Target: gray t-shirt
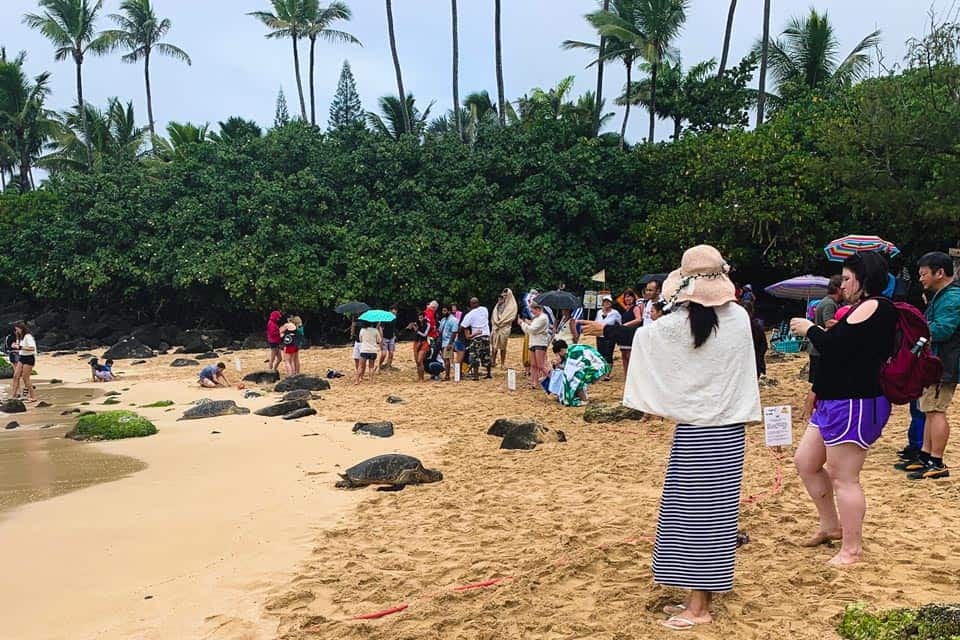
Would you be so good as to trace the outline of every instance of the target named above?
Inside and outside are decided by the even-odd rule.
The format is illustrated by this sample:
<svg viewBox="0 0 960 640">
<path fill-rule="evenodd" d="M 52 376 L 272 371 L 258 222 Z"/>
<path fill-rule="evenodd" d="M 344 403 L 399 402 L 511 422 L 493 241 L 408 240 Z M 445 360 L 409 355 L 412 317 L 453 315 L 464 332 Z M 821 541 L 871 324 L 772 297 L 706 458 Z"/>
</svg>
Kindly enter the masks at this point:
<svg viewBox="0 0 960 640">
<path fill-rule="evenodd" d="M 815 311 L 815 324 L 826 329 L 826 324 L 829 320 L 833 320 L 838 310 L 838 304 L 828 296 L 822 299 L 817 305 Z M 814 357 L 819 356 L 819 353 L 811 342 L 809 345 L 809 354 Z"/>
</svg>

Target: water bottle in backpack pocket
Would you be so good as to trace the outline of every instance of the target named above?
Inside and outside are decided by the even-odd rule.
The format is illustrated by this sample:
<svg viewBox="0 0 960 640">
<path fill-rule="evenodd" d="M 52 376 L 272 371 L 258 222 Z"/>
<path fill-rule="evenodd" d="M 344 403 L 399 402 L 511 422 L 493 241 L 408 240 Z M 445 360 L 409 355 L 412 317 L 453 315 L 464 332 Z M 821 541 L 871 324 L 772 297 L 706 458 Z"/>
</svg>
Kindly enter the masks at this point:
<svg viewBox="0 0 960 640">
<path fill-rule="evenodd" d="M 932 354 L 929 347 L 930 332 L 928 324 L 923 314 L 913 306 L 906 303 L 894 302 L 898 315 L 893 354 L 881 369 L 880 376 L 881 387 L 888 400 L 894 404 L 906 404 L 921 397 L 925 388 L 940 382 L 943 375 L 943 365 L 940 359 Z"/>
</svg>

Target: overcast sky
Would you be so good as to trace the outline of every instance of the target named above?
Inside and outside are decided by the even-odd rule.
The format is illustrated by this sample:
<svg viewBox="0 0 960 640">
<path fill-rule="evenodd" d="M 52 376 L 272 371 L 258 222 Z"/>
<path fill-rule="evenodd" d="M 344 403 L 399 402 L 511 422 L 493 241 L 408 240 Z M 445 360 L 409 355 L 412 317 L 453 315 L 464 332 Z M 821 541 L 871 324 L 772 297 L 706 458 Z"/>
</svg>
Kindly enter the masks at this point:
<svg viewBox="0 0 960 640">
<path fill-rule="evenodd" d="M 235 114 L 267 126 L 273 122 L 277 90 L 283 86 L 292 115 L 299 111 L 290 41 L 264 39 L 265 28 L 246 12 L 269 9 L 268 0 L 153 0 L 158 15 L 172 19 L 173 27 L 166 40 L 186 50 L 194 60 L 192 66 L 162 57 L 151 62 L 155 117 L 161 127 L 170 120 L 215 124 Z M 564 39 L 596 41 L 596 36 L 582 18 L 599 4 L 594 0 L 503 0 L 504 73 L 507 98 L 513 100 L 537 86 L 548 88 L 567 75 L 575 75 L 577 94 L 593 88 L 596 73 L 584 68 L 590 62 L 589 53 L 559 49 Z M 415 94 L 419 106 L 436 100 L 433 114 L 443 114 L 451 106 L 450 0 L 393 0 L 397 39 L 406 90 Z M 319 43 L 316 79 L 318 119 L 325 123 L 343 59 L 351 62 L 365 110 L 375 109 L 378 96 L 396 92 L 383 0 L 347 0 L 355 15 L 352 21 L 338 26 L 360 38 L 364 47 Z M 839 37 L 842 56 L 874 28 L 882 29 L 882 49 L 888 66 L 903 59 L 905 39 L 925 31 L 928 0 L 773 0 L 771 32 L 777 34 L 791 16 L 806 13 L 811 5 L 827 11 Z M 52 44 L 22 24 L 23 13 L 37 11 L 36 0 L 0 0 L 0 43 L 11 54 L 26 49 L 30 73 L 52 72 L 50 105 L 56 109 L 67 109 L 76 99 L 73 61 L 54 62 Z M 493 33 L 493 0 L 460 0 L 461 96 L 484 88 L 496 97 Z M 147 123 L 142 66 L 121 63 L 119 54 L 88 58 L 83 67 L 85 99 L 102 107 L 110 96 L 133 101 L 139 119 Z M 687 24 L 677 44 L 686 65 L 719 56 L 729 0 L 692 0 Z M 738 0 L 730 55 L 733 64 L 746 54 L 761 32 L 763 0 Z M 610 106 L 625 82 L 623 65 L 607 66 L 605 95 Z M 637 140 L 646 133 L 646 112 L 633 110 L 627 139 Z M 106 0 L 98 28 L 113 26 L 106 16 L 119 10 L 120 0 Z M 666 137 L 673 128 L 664 121 L 658 129 L 658 137 Z M 943 9 L 951 0 L 935 0 L 935 4 Z M 306 83 L 306 49 L 301 55 Z M 607 126 L 618 131 L 620 119 Z"/>
</svg>

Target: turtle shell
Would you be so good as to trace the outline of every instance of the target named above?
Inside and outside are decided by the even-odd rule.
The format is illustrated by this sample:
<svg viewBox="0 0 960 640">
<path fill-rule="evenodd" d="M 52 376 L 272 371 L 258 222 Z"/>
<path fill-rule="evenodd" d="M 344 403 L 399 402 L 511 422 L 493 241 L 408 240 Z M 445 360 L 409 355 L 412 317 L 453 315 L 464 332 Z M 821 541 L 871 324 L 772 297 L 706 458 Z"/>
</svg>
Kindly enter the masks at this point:
<svg viewBox="0 0 960 640">
<path fill-rule="evenodd" d="M 347 469 L 344 474 L 352 482 L 358 484 L 393 484 L 398 478 L 402 471 L 410 469 L 415 470 L 423 468 L 420 460 L 414 457 L 400 454 L 386 454 L 373 457 L 361 462 Z"/>
</svg>

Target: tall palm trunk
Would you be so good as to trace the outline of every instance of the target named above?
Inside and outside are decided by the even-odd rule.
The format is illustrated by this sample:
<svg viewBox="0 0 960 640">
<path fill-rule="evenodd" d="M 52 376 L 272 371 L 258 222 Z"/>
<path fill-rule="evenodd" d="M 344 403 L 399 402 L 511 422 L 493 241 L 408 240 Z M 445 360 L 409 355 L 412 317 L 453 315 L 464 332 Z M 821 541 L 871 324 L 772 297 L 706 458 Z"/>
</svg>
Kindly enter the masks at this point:
<svg viewBox="0 0 960 640">
<path fill-rule="evenodd" d="M 315 92 L 314 81 L 315 59 L 315 52 L 316 36 L 310 36 L 309 74 L 308 76 L 309 88 L 310 110 L 310 123 L 315 126 L 316 125 L 315 106 Z"/>
<path fill-rule="evenodd" d="M 498 95 L 498 113 L 501 126 L 506 124 L 506 107 L 505 103 L 502 58 L 501 12 L 501 0 L 495 0 L 495 60 Z"/>
<path fill-rule="evenodd" d="M 82 54 L 74 54 L 76 69 L 77 98 L 80 111 L 82 130 L 83 128 L 84 141 L 87 153 L 88 168 L 92 169 L 93 161 L 93 154 L 90 139 L 87 118 L 87 114 L 83 97 L 82 84 Z"/>
<path fill-rule="evenodd" d="M 657 62 L 651 65 L 651 100 L 649 108 L 649 124 L 648 143 L 652 144 L 654 141 L 656 118 L 656 107 L 657 79 L 658 71 L 660 64 Z"/>
<path fill-rule="evenodd" d="M 723 45 L 722 53 L 717 75 L 719 77 L 724 74 L 728 60 L 729 49 L 732 32 L 732 28 L 734 19 L 737 0 L 731 0 L 728 15 Z"/>
<path fill-rule="evenodd" d="M 602 95 L 603 89 L 603 83 L 604 63 L 603 58 L 605 54 L 606 42 L 606 37 L 602 36 L 600 42 L 599 50 L 597 79 L 593 123 L 593 134 L 595 137 L 599 135 L 601 112 L 603 101 Z M 602 8 L 603 12 L 609 12 L 609 0 L 604 0 Z"/>
<path fill-rule="evenodd" d="M 619 148 L 623 151 L 625 144 L 625 137 L 632 99 L 632 66 L 633 60 L 632 56 L 628 56 L 625 61 L 626 67 L 626 77 L 627 97 L 623 122 L 622 124 Z"/>
<path fill-rule="evenodd" d="M 25 193 L 31 190 L 30 167 L 30 161 L 27 142 L 25 132 L 21 130 L 17 132 L 18 143 L 20 154 L 20 173 L 19 180 L 21 193 Z"/>
<path fill-rule="evenodd" d="M 145 61 L 144 68 L 147 104 L 149 128 L 151 136 L 151 146 L 153 146 L 153 140 L 156 136 L 154 116 L 152 108 L 152 96 L 150 78 L 149 72 L 150 54 L 149 50 L 146 51 L 144 61 Z"/>
<path fill-rule="evenodd" d="M 675 142 L 678 141 L 681 134 L 683 117 L 681 116 L 674 116 L 674 128 L 673 139 Z"/>
<path fill-rule="evenodd" d="M 399 96 L 399 103 L 405 132 L 412 133 L 411 118 L 410 114 L 407 109 L 406 93 L 403 84 L 400 64 L 396 44 L 391 0 L 385 0 L 388 25 L 388 31 L 391 50 L 394 64 Z"/>
<path fill-rule="evenodd" d="M 292 36 L 293 52 L 296 79 L 299 97 L 299 101 L 301 110 L 302 121 L 307 122 L 306 106 L 302 84 L 298 48 L 298 40 L 296 36 Z"/>
<path fill-rule="evenodd" d="M 765 89 L 768 59 L 769 39 L 770 11 L 771 0 L 764 0 L 763 29 L 761 53 L 761 59 L 759 75 L 759 90 L 757 106 L 757 126 L 763 125 L 766 96 Z"/>
<path fill-rule="evenodd" d="M 453 82 L 453 106 L 456 128 L 459 137 L 463 142 L 464 136 L 459 94 L 459 54 L 458 31 L 458 21 L 457 0 L 451 0 L 452 18 L 452 46 L 453 60 L 452 64 Z"/>
</svg>

